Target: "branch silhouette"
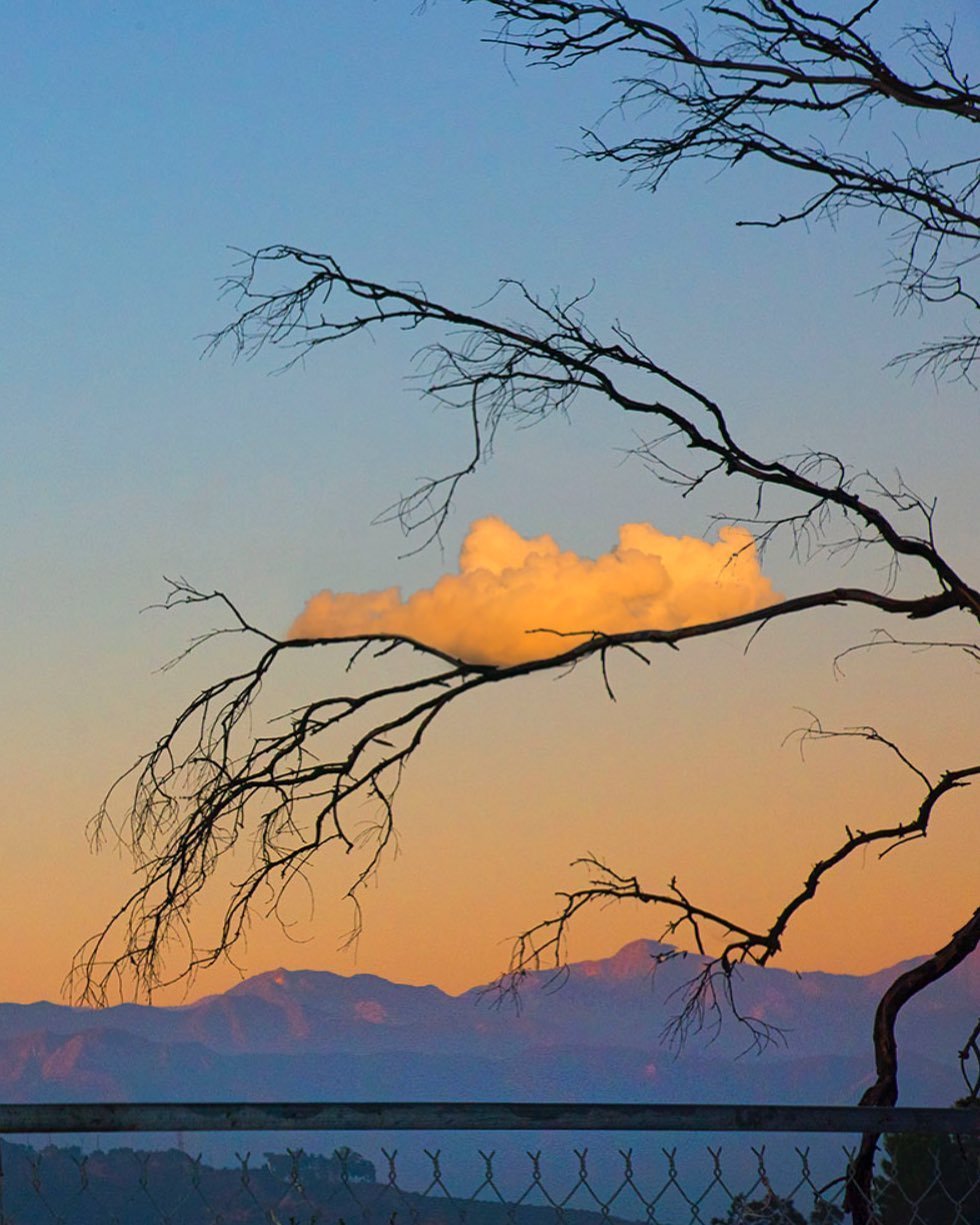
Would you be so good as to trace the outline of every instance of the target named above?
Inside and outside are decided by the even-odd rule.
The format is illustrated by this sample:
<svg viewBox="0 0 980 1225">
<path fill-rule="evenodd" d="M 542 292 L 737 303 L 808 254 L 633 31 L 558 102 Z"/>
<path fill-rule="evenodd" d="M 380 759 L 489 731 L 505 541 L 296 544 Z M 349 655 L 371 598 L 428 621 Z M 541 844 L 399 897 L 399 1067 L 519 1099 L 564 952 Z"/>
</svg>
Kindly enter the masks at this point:
<svg viewBox="0 0 980 1225">
<path fill-rule="evenodd" d="M 836 656 L 885 648 L 952 652 L 976 662 L 980 595 L 937 537 L 935 505 L 897 477 L 888 481 L 830 451 L 765 454 L 747 443 L 736 412 L 717 393 L 642 346 L 619 320 L 600 334 L 585 319 L 586 297 L 541 296 L 519 280 L 502 280 L 480 309 L 467 310 L 348 271 L 334 255 L 280 243 L 245 253 L 225 288 L 235 303 L 233 319 L 210 340 L 247 359 L 270 347 L 287 367 L 329 344 L 391 328 L 420 335 L 416 380 L 422 396 L 466 421 L 473 447 L 443 475 L 427 479 L 387 511 L 423 545 L 438 537 L 460 486 L 490 458 L 498 430 L 581 408 L 617 409 L 636 425 L 635 457 L 682 498 L 708 486 L 749 492 L 750 513 L 717 520 L 746 527 L 762 549 L 781 539 L 802 564 L 815 557 L 842 567 L 867 550 L 881 563 L 878 587 L 833 581 L 742 614 L 675 627 L 653 624 L 617 634 L 590 623 L 573 630 L 538 624 L 539 656 L 516 663 L 468 660 L 422 640 L 388 633 L 285 639 L 255 626 L 227 594 L 173 581 L 164 605 L 220 607 L 227 623 L 192 640 L 187 651 L 199 651 L 217 636 L 235 635 L 253 652 L 250 663 L 197 693 L 162 736 L 113 786 L 92 826 L 93 839 L 117 838 L 130 850 L 138 873 L 136 888 L 77 955 L 69 983 L 76 996 L 100 1004 L 128 980 L 147 993 L 234 954 L 255 911 L 272 912 L 323 849 L 358 855 L 348 889 L 358 931 L 360 894 L 394 838 L 399 784 L 435 722 L 469 696 L 523 678 L 592 666 L 611 697 L 607 660 L 617 653 L 646 662 L 658 646 L 677 651 L 689 640 L 755 633 L 777 620 L 802 620 L 817 609 L 875 609 L 884 624 Z M 500 20 L 490 40 L 562 71 L 610 53 L 628 67 L 614 102 L 635 133 L 616 144 L 587 131 L 584 156 L 617 165 L 654 191 L 691 159 L 724 169 L 768 163 L 807 194 L 746 223 L 776 229 L 865 209 L 895 227 L 887 280 L 899 306 L 963 310 L 963 329 L 896 358 L 911 368 L 970 379 L 978 356 L 976 265 L 980 160 L 973 152 L 980 97 L 954 54 L 952 37 L 927 22 L 890 32 L 878 0 L 836 17 L 787 0 L 739 0 L 695 5 L 697 19 L 666 5 L 656 20 L 632 13 L 625 2 L 584 3 L 573 0 L 481 0 Z M 558 911 L 519 934 L 497 994 L 512 996 L 532 969 L 562 974 L 570 923 L 596 903 L 630 901 L 660 909 L 668 935 L 684 931 L 701 957 L 666 1036 L 679 1040 L 733 1012 L 758 1046 L 774 1036 L 737 1007 L 738 967 L 771 963 L 796 918 L 840 865 L 869 848 L 882 857 L 925 837 L 954 795 L 980 778 L 977 760 L 928 771 L 904 747 L 871 725 L 834 729 L 814 717 L 800 732 L 801 744 L 855 737 L 886 752 L 918 787 L 918 807 L 867 827 L 855 817 L 761 927 L 688 894 L 676 878 L 653 889 L 591 855 L 576 861 L 589 875 L 585 886 L 558 894 Z M 972 953 L 980 936 L 979 911 L 946 945 L 893 984 L 881 1002 L 873 1036 L 877 1076 L 868 1101 L 893 1102 L 899 1092 L 895 1019 L 904 1004 Z M 331 661 L 338 677 L 316 698 L 267 718 L 264 690 L 298 651 Z M 230 888 L 217 940 L 200 947 L 190 919 L 203 888 L 237 855 L 247 866 Z M 849 1201 L 856 1220 L 867 1220 L 876 1137 L 867 1137 L 850 1177 Z M 884 119 L 899 138 L 872 155 L 860 141 Z M 964 1076 L 977 1052 L 976 1029 L 959 1054 Z M 928 138 L 953 123 L 960 134 L 944 145 Z"/>
<path fill-rule="evenodd" d="M 980 349 L 976 314 L 980 292 L 969 283 L 980 225 L 977 203 L 980 163 L 968 138 L 962 156 L 939 162 L 919 126 L 945 120 L 980 123 L 980 94 L 954 55 L 953 29 L 937 29 L 927 18 L 897 28 L 879 1 L 855 5 L 847 17 L 810 9 L 787 0 L 748 0 L 663 7 L 656 19 L 632 11 L 624 2 L 586 3 L 574 0 L 481 0 L 493 9 L 500 25 L 491 40 L 523 53 L 531 63 L 567 71 L 594 57 L 614 55 L 625 67 L 613 109 L 640 131 L 623 141 L 607 144 L 595 130 L 587 130 L 583 156 L 613 163 L 653 192 L 683 163 L 701 160 L 727 169 L 765 161 L 812 187 L 811 193 L 770 217 L 747 219 L 737 224 L 773 228 L 825 218 L 835 223 L 847 209 L 868 209 L 894 224 L 891 270 L 883 286 L 894 290 L 899 309 L 954 302 L 966 309 L 968 330 L 926 344 L 895 359 L 917 370 L 969 379 Z M 896 129 L 893 158 L 868 152 L 859 118 L 877 121 L 885 113 Z"/>
<path fill-rule="evenodd" d="M 271 887 L 274 900 L 326 844 L 348 852 L 367 841 L 344 816 L 352 801 L 371 799 L 379 811 L 367 865 L 350 886 L 353 901 L 393 835 L 393 802 L 404 770 L 436 718 L 466 694 L 520 677 L 577 667 L 592 656 L 602 664 L 611 652 L 639 650 L 749 629 L 825 607 L 869 606 L 887 615 L 923 622 L 960 612 L 978 618 L 980 597 L 944 557 L 934 538 L 931 507 L 902 486 L 893 487 L 826 454 L 768 458 L 748 451 L 719 402 L 644 353 L 622 328 L 603 342 L 581 320 L 578 304 L 544 303 L 520 285 L 508 284 L 531 314 L 534 327 L 458 312 L 423 295 L 352 277 L 331 257 L 277 246 L 252 255 L 234 285 L 241 298 L 241 313 L 215 340 L 231 339 L 238 353 L 253 353 L 266 343 L 284 347 L 290 359 L 370 325 L 452 328 L 455 343 L 440 339 L 422 352 L 426 394 L 472 415 L 477 452 L 464 469 L 473 471 L 487 443 L 505 422 L 564 410 L 573 396 L 586 391 L 631 414 L 654 419 L 669 431 L 639 445 L 643 459 L 653 466 L 679 443 L 689 457 L 687 487 L 723 475 L 751 483 L 759 513 L 743 521 L 767 541 L 786 531 L 797 554 L 875 547 L 886 551 L 892 564 L 914 563 L 919 594 L 905 596 L 857 586 L 835 586 L 780 600 L 768 607 L 701 624 L 610 633 L 587 625 L 569 646 L 565 634 L 547 657 L 510 665 L 481 664 L 454 657 L 425 643 L 392 635 L 280 640 L 252 625 L 225 593 L 202 593 L 183 582 L 172 583 L 167 607 L 208 602 L 222 606 L 232 623 L 218 632 L 254 637 L 261 648 L 255 665 L 207 687 L 180 713 L 170 731 L 116 784 L 94 825 L 96 839 L 113 829 L 133 852 L 143 882 L 79 956 L 74 979 L 87 998 L 99 1000 L 123 969 L 146 991 L 159 986 L 164 951 L 175 938 L 189 939 L 189 911 L 222 857 L 239 847 L 249 829 L 253 866 L 233 888 L 218 943 L 191 953 L 191 969 L 210 965 L 238 944 L 259 894 Z M 253 740 L 246 733 L 265 683 L 283 656 L 310 650 L 347 653 L 349 672 L 367 658 L 408 655 L 419 665 L 411 677 L 330 694 L 284 715 Z M 407 500 L 408 524 L 429 533 L 445 513 L 461 469 L 445 486 L 434 480 L 424 486 L 426 514 L 413 520 L 421 493 Z M 745 953 L 773 955 L 790 916 L 814 893 L 815 881 L 768 935 L 741 931 Z M 292 291 L 263 292 L 256 282 L 267 263 L 299 267 L 306 279 Z M 794 496 L 800 507 L 776 517 L 765 514 L 764 498 L 774 490 Z M 868 840 L 911 836 L 916 829 L 899 826 L 850 842 L 828 867 Z M 970 774 L 943 776 L 933 801 Z M 122 821 L 112 815 L 125 786 L 131 788 Z M 106 950 L 121 930 L 125 952 L 106 959 Z M 635 376 L 645 375 L 655 394 L 641 400 Z M 616 381 L 624 369 L 632 378 L 628 395 Z M 669 458 L 671 483 L 680 480 L 680 467 Z M 351 309 L 327 315 L 339 301 Z M 213 634 L 191 643 L 198 650 Z"/>
</svg>

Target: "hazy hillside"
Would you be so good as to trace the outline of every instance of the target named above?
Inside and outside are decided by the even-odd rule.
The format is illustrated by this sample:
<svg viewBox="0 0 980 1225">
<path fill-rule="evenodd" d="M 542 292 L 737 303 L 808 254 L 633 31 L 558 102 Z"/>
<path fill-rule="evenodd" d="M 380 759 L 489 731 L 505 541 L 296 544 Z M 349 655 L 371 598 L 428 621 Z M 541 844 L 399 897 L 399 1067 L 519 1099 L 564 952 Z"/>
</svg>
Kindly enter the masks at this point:
<svg viewBox="0 0 980 1225">
<path fill-rule="evenodd" d="M 744 1012 L 782 1029 L 783 1037 L 760 1054 L 746 1053 L 747 1032 L 728 1018 L 717 1036 L 694 1035 L 679 1053 L 662 1045 L 660 1034 L 677 1003 L 671 996 L 697 969 L 697 959 L 676 960 L 653 971 L 653 955 L 664 946 L 637 940 L 609 959 L 574 964 L 558 991 L 545 974 L 529 975 L 518 1011 L 478 989 L 453 998 L 434 987 L 411 987 L 368 975 L 275 971 L 248 979 L 227 992 L 178 1008 L 123 1006 L 97 1011 L 48 1004 L 0 1005 L 0 1093 L 9 1101 L 256 1099 L 556 1099 L 856 1102 L 871 1066 L 869 1034 L 875 1003 L 896 968 L 865 977 L 749 969 L 742 974 L 738 999 Z M 913 1002 L 901 1024 L 904 1102 L 947 1105 L 959 1092 L 954 1055 L 980 1009 L 980 972 L 968 962 L 936 988 Z"/>
<path fill-rule="evenodd" d="M 619 1225 L 617 1216 L 565 1206 L 557 1219 L 555 1210 L 543 1204 L 502 1204 L 489 1195 L 457 1202 L 438 1189 L 428 1196 L 378 1179 L 374 1165 L 353 1153 L 353 1178 L 340 1177 L 339 1162 L 297 1153 L 266 1154 L 251 1162 L 236 1161 L 231 1167 L 215 1167 L 174 1149 L 143 1154 L 124 1147 L 86 1153 L 78 1148 L 34 1147 L 0 1141 L 0 1159 L 4 1174 L 4 1221 L 23 1223 L 45 1220 L 71 1221 L 73 1225 L 103 1225 L 107 1220 L 134 1225 L 157 1225 L 162 1221 L 180 1221 L 182 1225 L 210 1225 L 219 1220 L 241 1225 L 268 1225 L 269 1221 L 314 1222 L 324 1225 L 403 1219 L 428 1225 L 555 1225 L 558 1218 L 565 1225 Z"/>
</svg>

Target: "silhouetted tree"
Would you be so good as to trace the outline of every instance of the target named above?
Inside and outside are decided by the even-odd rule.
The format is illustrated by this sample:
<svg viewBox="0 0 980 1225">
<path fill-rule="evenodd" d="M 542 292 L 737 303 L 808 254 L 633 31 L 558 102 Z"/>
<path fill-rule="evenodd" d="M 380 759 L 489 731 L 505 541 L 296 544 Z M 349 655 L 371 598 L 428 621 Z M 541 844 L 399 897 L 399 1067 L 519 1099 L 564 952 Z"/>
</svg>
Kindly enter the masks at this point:
<svg viewBox="0 0 980 1225">
<path fill-rule="evenodd" d="M 959 1135 L 902 1134 L 884 1136 L 880 1175 L 875 1179 L 875 1204 L 882 1225 L 969 1225 L 980 1220 L 980 1134 L 975 1131 Z M 975 1100 L 957 1103 L 975 1112 L 979 1104 Z"/>
<path fill-rule="evenodd" d="M 823 607 L 876 609 L 884 624 L 867 647 L 925 646 L 979 661 L 980 594 L 936 538 L 933 504 L 903 483 L 854 468 L 833 452 L 772 454 L 749 445 L 726 398 L 647 350 L 619 323 L 600 334 L 587 323 L 581 302 L 543 297 L 510 281 L 511 319 L 503 315 L 500 296 L 479 314 L 348 272 L 332 255 L 277 244 L 252 253 L 229 287 L 238 295 L 238 315 L 215 337 L 250 355 L 271 344 L 290 362 L 366 329 L 407 328 L 436 333 L 420 360 L 426 396 L 469 414 L 474 452 L 454 472 L 426 482 L 398 506 L 403 523 L 427 539 L 439 533 L 458 483 L 475 471 L 499 428 L 564 411 L 576 397 L 593 397 L 629 416 L 645 434 L 636 455 L 681 495 L 723 479 L 751 490 L 756 512 L 739 519 L 764 543 L 785 535 L 802 562 L 815 552 L 840 562 L 862 549 L 875 549 L 887 574 L 907 566 L 906 595 L 889 586 L 829 585 L 746 614 L 679 628 L 613 633 L 589 625 L 546 658 L 507 665 L 475 663 L 404 637 L 371 634 L 329 639 L 283 639 L 255 627 L 227 596 L 173 583 L 166 605 L 216 603 L 229 615 L 227 629 L 255 641 L 255 666 L 208 686 L 110 794 L 96 829 L 105 830 L 122 781 L 127 789 L 121 830 L 141 873 L 140 885 L 80 955 L 76 968 L 88 998 L 99 1000 L 120 970 L 149 990 L 161 981 L 161 957 L 170 940 L 185 937 L 189 910 L 224 855 L 247 840 L 253 849 L 251 867 L 232 888 L 221 936 L 215 947 L 190 949 L 188 970 L 211 964 L 237 944 L 260 890 L 282 891 L 325 846 L 351 850 L 361 838 L 348 816 L 352 802 L 372 798 L 378 809 L 373 856 L 349 890 L 354 901 L 392 835 L 397 784 L 430 726 L 464 695 L 539 673 L 555 673 L 595 660 L 603 671 L 610 655 L 677 647 L 688 639 L 749 631 Z M 616 99 L 635 120 L 636 134 L 614 146 L 589 135 L 585 154 L 624 167 L 655 191 L 683 161 L 766 162 L 795 175 L 809 193 L 751 224 L 779 227 L 864 208 L 897 225 L 889 282 L 905 303 L 958 302 L 966 313 L 964 330 L 898 359 L 969 380 L 978 357 L 977 297 L 968 284 L 977 267 L 979 158 L 969 155 L 980 114 L 980 97 L 957 58 L 952 35 L 922 19 L 901 30 L 887 28 L 885 7 L 872 0 L 839 14 L 783 0 L 734 0 L 696 5 L 694 13 L 616 2 L 472 0 L 501 19 L 494 38 L 539 63 L 570 70 L 587 58 L 624 54 L 628 74 Z M 622 899 L 654 904 L 667 913 L 667 932 L 684 927 L 706 960 L 685 1001 L 675 1032 L 682 1033 L 735 1001 L 732 978 L 739 963 L 768 964 L 778 953 L 788 926 L 837 866 L 869 849 L 881 854 L 926 835 L 943 800 L 980 777 L 976 759 L 927 771 L 876 727 L 828 728 L 814 719 L 804 738 L 857 737 L 884 750 L 917 781 L 918 806 L 871 828 L 857 818 L 789 895 L 768 926 L 756 927 L 688 896 L 675 881 L 657 891 L 593 858 L 587 885 L 566 893 L 558 913 L 529 928 L 518 940 L 502 989 L 514 986 L 530 966 L 563 964 L 567 926 L 586 907 Z M 372 678 L 303 705 L 254 736 L 249 719 L 264 682 L 296 651 L 339 653 L 355 663 L 396 653 L 415 662 L 409 679 Z M 877 1076 L 863 1103 L 892 1105 L 898 1094 L 895 1019 L 907 1000 L 962 962 L 980 943 L 980 908 L 940 950 L 893 983 L 877 1011 L 874 1034 Z M 863 146 L 854 119 L 873 111 L 871 134 L 923 128 L 946 139 L 896 141 L 897 160 Z M 867 1137 L 855 1167 L 851 1212 L 867 1220 L 876 1137 Z M 720 937 L 721 951 L 707 957 L 709 936 Z"/>
<path fill-rule="evenodd" d="M 823 1198 L 818 1198 L 811 1212 L 810 1225 L 840 1225 L 844 1218 L 844 1213 L 836 1204 Z"/>
<path fill-rule="evenodd" d="M 944 337 L 897 360 L 967 376 L 978 357 L 978 291 L 971 288 L 979 226 L 976 199 L 980 162 L 966 139 L 963 156 L 939 160 L 927 141 L 898 140 L 890 157 L 882 140 L 870 154 L 856 118 L 887 107 L 890 123 L 910 134 L 915 123 L 939 120 L 947 126 L 928 130 L 949 138 L 949 119 L 962 125 L 980 122 L 980 96 L 953 52 L 954 25 L 938 26 L 926 5 L 921 18 L 898 29 L 882 0 L 816 9 L 785 0 L 740 0 L 693 4 L 678 13 L 673 5 L 648 6 L 563 0 L 469 0 L 491 4 L 501 23 L 497 42 L 520 49 L 534 62 L 565 70 L 599 54 L 624 53 L 626 72 L 617 101 L 642 130 L 616 145 L 605 144 L 594 131 L 587 134 L 585 156 L 617 164 L 654 191 L 679 164 L 695 159 L 730 167 L 746 161 L 766 162 L 798 173 L 807 194 L 769 216 L 739 224 L 775 227 L 822 218 L 837 219 L 848 208 L 870 208 L 896 227 L 887 283 L 897 292 L 900 305 L 958 301 L 968 313 L 964 334 Z"/>
<path fill-rule="evenodd" d="M 792 1200 L 781 1197 L 769 1192 L 763 1198 L 749 1201 L 746 1195 L 739 1195 L 735 1197 L 726 1216 L 713 1218 L 712 1225 L 807 1225 L 805 1218 L 795 1207 Z"/>
<path fill-rule="evenodd" d="M 286 1153 L 265 1153 L 266 1165 L 274 1177 L 282 1182 L 292 1185 L 300 1179 L 307 1186 L 318 1184 L 337 1185 L 350 1182 L 376 1182 L 376 1169 L 373 1163 L 345 1145 L 335 1150 L 330 1157 L 319 1154 L 307 1154 L 302 1149 L 290 1150 Z"/>
</svg>

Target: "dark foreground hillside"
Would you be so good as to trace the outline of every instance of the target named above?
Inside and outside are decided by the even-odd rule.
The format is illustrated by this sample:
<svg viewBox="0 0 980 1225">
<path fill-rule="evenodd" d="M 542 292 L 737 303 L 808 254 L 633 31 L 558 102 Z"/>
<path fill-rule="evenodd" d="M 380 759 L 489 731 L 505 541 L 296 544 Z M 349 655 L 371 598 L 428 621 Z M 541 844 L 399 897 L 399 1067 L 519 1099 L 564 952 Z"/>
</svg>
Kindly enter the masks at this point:
<svg viewBox="0 0 980 1225">
<path fill-rule="evenodd" d="M 74 1225 L 158 1225 L 175 1221 L 183 1225 L 267 1225 L 271 1221 L 301 1225 L 390 1225 L 529 1225 L 609 1225 L 627 1225 L 616 1217 L 566 1207 L 559 1215 L 550 1205 L 506 1204 L 492 1198 L 454 1200 L 439 1186 L 428 1188 L 430 1195 L 405 1190 L 391 1182 L 378 1182 L 374 1166 L 354 1152 L 328 1158 L 296 1153 L 266 1154 L 257 1162 L 243 1159 L 236 1168 L 217 1168 L 178 1150 L 150 1152 L 121 1148 L 84 1154 L 80 1148 L 47 1146 L 41 1149 L 0 1141 L 0 1217 L 6 1225 L 33 1225 L 41 1221 L 69 1221 Z"/>
<path fill-rule="evenodd" d="M 667 1166 L 658 1179 L 634 1164 L 632 1150 L 620 1150 L 620 1177 L 606 1182 L 589 1149 L 574 1149 L 577 1169 L 571 1180 L 561 1178 L 542 1152 L 527 1151 L 530 1178 L 511 1187 L 494 1150 L 479 1150 L 479 1175 L 462 1190 L 439 1149 L 425 1149 L 427 1173 L 413 1178 L 394 1150 L 382 1150 L 381 1168 L 349 1148 L 335 1149 L 329 1157 L 300 1150 L 239 1156 L 232 1166 L 211 1165 L 180 1150 L 150 1151 L 124 1147 L 86 1153 L 80 1147 L 34 1147 L 0 1141 L 0 1224 L 37 1225 L 44 1221 L 76 1225 L 453 1225 L 687 1225 L 843 1225 L 841 1180 L 817 1178 L 805 1150 L 799 1150 L 795 1177 L 774 1179 L 775 1166 L 765 1146 L 753 1147 L 755 1171 L 723 1163 L 721 1149 L 705 1149 L 711 1165 L 701 1176 L 677 1163 L 677 1150 L 664 1150 Z M 971 1132 L 955 1136 L 886 1136 L 874 1188 L 876 1218 L 884 1225 L 976 1225 L 980 1218 L 980 1138 Z"/>
</svg>

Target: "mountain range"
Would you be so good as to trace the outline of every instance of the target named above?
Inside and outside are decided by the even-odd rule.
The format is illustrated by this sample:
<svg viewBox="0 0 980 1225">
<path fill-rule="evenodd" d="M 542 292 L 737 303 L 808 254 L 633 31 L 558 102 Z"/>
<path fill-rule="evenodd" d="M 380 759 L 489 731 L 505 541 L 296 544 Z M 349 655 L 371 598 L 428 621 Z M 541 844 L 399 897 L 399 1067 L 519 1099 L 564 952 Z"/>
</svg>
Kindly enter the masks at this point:
<svg viewBox="0 0 980 1225">
<path fill-rule="evenodd" d="M 690 1035 L 679 1051 L 663 1044 L 661 1031 L 680 1006 L 680 993 L 703 964 L 694 956 L 656 964 L 667 945 L 636 940 L 608 959 L 574 963 L 558 983 L 545 971 L 527 974 L 516 1006 L 478 987 L 453 997 L 435 987 L 400 985 L 372 975 L 276 970 L 249 978 L 229 990 L 181 1007 L 122 1005 L 98 1011 L 46 1003 L 0 1005 L 0 1096 L 8 1102 L 110 1100 L 558 1100 L 855 1103 L 873 1071 L 870 1035 L 875 1005 L 903 964 L 866 976 L 744 968 L 736 985 L 741 1013 L 775 1027 L 771 1043 L 754 1053 L 746 1028 L 727 1015 L 718 1029 Z M 962 1092 L 955 1055 L 980 1012 L 980 959 L 972 958 L 908 1006 L 899 1023 L 903 1104 L 948 1105 Z"/>
</svg>

